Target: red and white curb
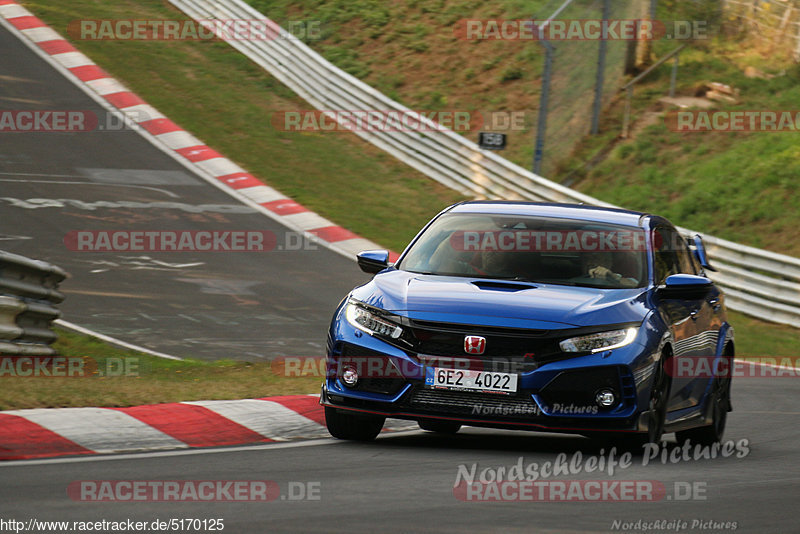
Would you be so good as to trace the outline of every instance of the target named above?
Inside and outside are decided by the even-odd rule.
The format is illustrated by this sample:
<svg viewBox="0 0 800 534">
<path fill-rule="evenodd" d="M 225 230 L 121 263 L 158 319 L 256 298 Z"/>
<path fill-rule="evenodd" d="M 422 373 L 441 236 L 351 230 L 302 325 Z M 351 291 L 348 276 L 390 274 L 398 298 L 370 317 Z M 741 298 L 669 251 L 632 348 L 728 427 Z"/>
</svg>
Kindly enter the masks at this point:
<svg viewBox="0 0 800 534">
<path fill-rule="evenodd" d="M 382 247 L 320 216 L 276 190 L 265 185 L 255 177 L 183 129 L 109 75 L 55 31 L 14 0 L 0 0 L 0 17 L 35 46 L 34 50 L 84 91 L 107 108 L 119 110 L 138 126 L 137 130 L 160 149 L 171 154 L 198 174 L 248 205 L 260 207 L 262 212 L 291 229 L 302 232 L 327 247 L 351 258 L 359 251 Z M 392 252 L 389 261 L 394 261 L 398 255 Z"/>
<path fill-rule="evenodd" d="M 182 449 L 202 447 L 214 447 L 330 437 L 325 425 L 324 414 L 317 395 L 268 397 L 259 399 L 201 401 L 148 405 L 123 408 L 73 408 L 16 410 L 0 412 L 0 460 L 17 460 L 65 456 Z M 416 428 L 414 422 L 391 421 L 384 431 Z"/>
</svg>

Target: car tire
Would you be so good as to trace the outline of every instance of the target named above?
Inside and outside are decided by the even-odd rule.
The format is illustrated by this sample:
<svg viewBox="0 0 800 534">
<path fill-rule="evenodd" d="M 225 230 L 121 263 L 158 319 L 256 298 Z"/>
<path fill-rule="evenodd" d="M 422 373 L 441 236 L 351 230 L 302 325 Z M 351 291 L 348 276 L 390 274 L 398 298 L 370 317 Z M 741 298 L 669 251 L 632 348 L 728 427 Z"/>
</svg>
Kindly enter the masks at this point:
<svg viewBox="0 0 800 534">
<path fill-rule="evenodd" d="M 711 414 L 712 424 L 688 430 L 681 431 L 676 433 L 677 442 L 682 444 L 688 440 L 690 443 L 697 444 L 704 446 L 710 446 L 721 441 L 723 437 L 727 420 L 727 414 L 730 409 L 730 393 L 731 383 L 730 378 L 720 377 L 716 377 L 713 381 Z"/>
<path fill-rule="evenodd" d="M 331 435 L 337 439 L 363 441 L 371 441 L 380 433 L 385 421 L 385 417 L 354 414 L 340 411 L 335 408 L 325 407 L 325 416 L 327 428 Z"/>
<path fill-rule="evenodd" d="M 434 432 L 445 434 L 456 434 L 460 429 L 462 425 L 459 423 L 452 421 L 430 420 L 420 420 L 418 423 L 419 427 L 424 430 Z"/>
<path fill-rule="evenodd" d="M 666 370 L 670 356 L 669 352 L 665 352 L 657 363 L 650 394 L 648 406 L 649 419 L 647 433 L 624 434 L 615 440 L 623 449 L 633 452 L 643 452 L 643 447 L 649 444 L 657 444 L 661 442 L 663 436 L 671 383 L 671 377 Z"/>
</svg>

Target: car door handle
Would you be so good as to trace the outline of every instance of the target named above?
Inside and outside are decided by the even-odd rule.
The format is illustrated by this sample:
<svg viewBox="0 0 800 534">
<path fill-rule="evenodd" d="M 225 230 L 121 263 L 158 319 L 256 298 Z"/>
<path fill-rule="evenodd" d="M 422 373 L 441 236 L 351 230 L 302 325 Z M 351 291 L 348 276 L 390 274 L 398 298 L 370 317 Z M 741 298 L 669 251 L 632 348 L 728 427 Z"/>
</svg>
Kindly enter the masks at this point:
<svg viewBox="0 0 800 534">
<path fill-rule="evenodd" d="M 712 307 L 714 311 L 718 311 L 719 310 L 721 306 L 720 302 L 718 298 L 713 298 L 708 301 L 708 304 Z"/>
<path fill-rule="evenodd" d="M 690 316 L 693 321 L 695 321 L 697 320 L 698 310 L 693 310 L 690 312 Z"/>
</svg>

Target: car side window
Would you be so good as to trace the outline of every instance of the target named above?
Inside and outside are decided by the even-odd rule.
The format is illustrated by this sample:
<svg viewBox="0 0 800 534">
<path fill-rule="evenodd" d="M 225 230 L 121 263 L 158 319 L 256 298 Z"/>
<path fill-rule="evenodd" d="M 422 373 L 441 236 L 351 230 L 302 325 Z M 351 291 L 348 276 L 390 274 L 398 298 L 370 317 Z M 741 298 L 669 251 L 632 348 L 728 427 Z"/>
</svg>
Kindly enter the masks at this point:
<svg viewBox="0 0 800 534">
<path fill-rule="evenodd" d="M 682 236 L 673 229 L 669 228 L 659 227 L 654 232 L 654 242 L 656 249 L 655 255 L 656 275 L 657 283 L 661 284 L 667 276 L 680 273 L 687 274 L 695 274 L 698 272 L 695 267 L 692 256 L 685 241 Z"/>
<path fill-rule="evenodd" d="M 673 232 L 665 228 L 660 227 L 653 230 L 654 256 L 655 264 L 656 284 L 662 284 L 668 275 L 681 273 L 681 263 L 675 243 L 674 238 L 679 236 Z"/>
<path fill-rule="evenodd" d="M 678 234 L 675 234 L 676 238 L 675 244 L 678 249 L 677 252 L 681 268 L 681 272 L 685 274 L 697 274 L 693 260 L 693 255 L 689 249 L 683 237 Z"/>
</svg>

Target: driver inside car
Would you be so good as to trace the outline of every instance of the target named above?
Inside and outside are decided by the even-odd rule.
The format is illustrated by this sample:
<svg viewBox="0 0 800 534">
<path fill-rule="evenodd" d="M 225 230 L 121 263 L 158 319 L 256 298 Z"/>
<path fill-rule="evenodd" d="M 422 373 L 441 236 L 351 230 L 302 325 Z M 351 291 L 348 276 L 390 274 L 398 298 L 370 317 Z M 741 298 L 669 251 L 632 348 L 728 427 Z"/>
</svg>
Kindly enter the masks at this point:
<svg viewBox="0 0 800 534">
<path fill-rule="evenodd" d="M 639 283 L 637 279 L 625 276 L 612 270 L 613 260 L 611 256 L 612 252 L 584 252 L 581 256 L 584 266 L 584 272 L 590 278 L 613 281 L 618 283 L 624 288 L 636 287 Z"/>
</svg>

